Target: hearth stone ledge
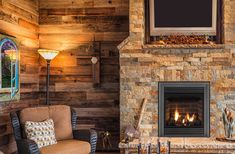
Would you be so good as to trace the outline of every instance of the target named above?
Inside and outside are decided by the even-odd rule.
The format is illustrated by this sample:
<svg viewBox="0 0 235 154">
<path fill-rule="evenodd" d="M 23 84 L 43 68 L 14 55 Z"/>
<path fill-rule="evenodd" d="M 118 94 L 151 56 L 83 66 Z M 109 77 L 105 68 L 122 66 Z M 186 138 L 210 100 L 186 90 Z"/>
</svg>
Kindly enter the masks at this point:
<svg viewBox="0 0 235 154">
<path fill-rule="evenodd" d="M 225 153 L 234 154 L 235 150 L 235 144 L 233 143 L 216 141 L 215 139 L 209 138 L 160 138 L 161 141 L 171 140 L 171 152 L 187 152 L 214 153 Z M 128 151 L 136 151 L 140 140 L 136 139 L 135 140 L 129 143 L 119 143 L 119 148 L 122 149 L 128 149 Z M 157 147 L 157 137 L 152 137 L 151 140 L 151 145 L 153 149 Z"/>
</svg>

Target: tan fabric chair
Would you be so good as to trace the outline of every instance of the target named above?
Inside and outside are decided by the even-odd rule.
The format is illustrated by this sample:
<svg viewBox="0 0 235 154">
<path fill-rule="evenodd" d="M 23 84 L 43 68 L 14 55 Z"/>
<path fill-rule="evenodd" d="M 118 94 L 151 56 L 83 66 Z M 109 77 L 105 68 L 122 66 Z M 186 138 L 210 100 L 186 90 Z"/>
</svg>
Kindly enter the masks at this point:
<svg viewBox="0 0 235 154">
<path fill-rule="evenodd" d="M 30 108 L 26 108 L 20 111 L 11 113 L 12 124 L 17 144 L 18 152 L 20 154 L 40 154 L 38 153 L 45 154 L 84 154 L 95 153 L 97 138 L 97 133 L 93 130 L 75 130 L 77 122 L 76 112 L 68 106 L 62 105 L 56 105 L 54 106 L 50 106 Z M 55 128 L 55 135 L 58 142 L 57 144 L 45 147 L 39 149 L 37 145 L 34 141 L 27 139 L 24 130 L 24 125 L 26 121 L 31 121 L 38 122 L 43 121 L 49 119 L 49 118 L 53 119 Z"/>
</svg>

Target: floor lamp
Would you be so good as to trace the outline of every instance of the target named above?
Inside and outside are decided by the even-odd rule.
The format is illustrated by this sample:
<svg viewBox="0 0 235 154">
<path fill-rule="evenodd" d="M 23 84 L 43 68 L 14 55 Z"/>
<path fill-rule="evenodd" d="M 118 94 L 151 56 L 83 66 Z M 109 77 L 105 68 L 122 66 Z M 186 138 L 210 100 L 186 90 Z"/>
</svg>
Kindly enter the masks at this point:
<svg viewBox="0 0 235 154">
<path fill-rule="evenodd" d="M 46 88 L 46 105 L 50 105 L 49 90 L 50 74 L 50 64 L 51 60 L 53 60 L 59 53 L 60 52 L 55 50 L 39 49 L 38 52 L 47 62 L 47 73 Z"/>
</svg>

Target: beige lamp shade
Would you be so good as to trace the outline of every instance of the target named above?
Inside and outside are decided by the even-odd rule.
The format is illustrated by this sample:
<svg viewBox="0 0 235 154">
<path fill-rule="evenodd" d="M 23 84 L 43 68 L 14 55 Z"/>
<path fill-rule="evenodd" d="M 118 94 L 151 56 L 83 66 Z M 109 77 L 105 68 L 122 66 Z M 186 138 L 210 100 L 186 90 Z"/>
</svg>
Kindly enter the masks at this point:
<svg viewBox="0 0 235 154">
<path fill-rule="evenodd" d="M 53 50 L 43 49 L 39 49 L 38 52 L 43 58 L 47 60 L 51 60 L 55 58 L 59 53 L 59 51 Z"/>
<path fill-rule="evenodd" d="M 8 55 L 9 56 L 11 60 L 16 60 L 17 56 L 17 54 L 16 50 L 12 49 L 10 50 L 6 50 L 4 51 L 6 55 Z"/>
</svg>

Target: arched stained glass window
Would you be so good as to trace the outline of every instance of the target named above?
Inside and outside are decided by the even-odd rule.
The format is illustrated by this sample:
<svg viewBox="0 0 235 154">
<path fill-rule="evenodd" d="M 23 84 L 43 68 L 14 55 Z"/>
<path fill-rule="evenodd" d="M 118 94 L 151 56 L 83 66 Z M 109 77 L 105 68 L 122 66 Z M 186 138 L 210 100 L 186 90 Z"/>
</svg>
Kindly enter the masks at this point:
<svg viewBox="0 0 235 154">
<path fill-rule="evenodd" d="M 0 60 L 0 101 L 5 101 L 13 99 L 17 94 L 19 91 L 19 52 L 17 46 L 14 41 L 8 38 L 5 38 L 0 41 L 0 51 L 1 55 Z"/>
</svg>

